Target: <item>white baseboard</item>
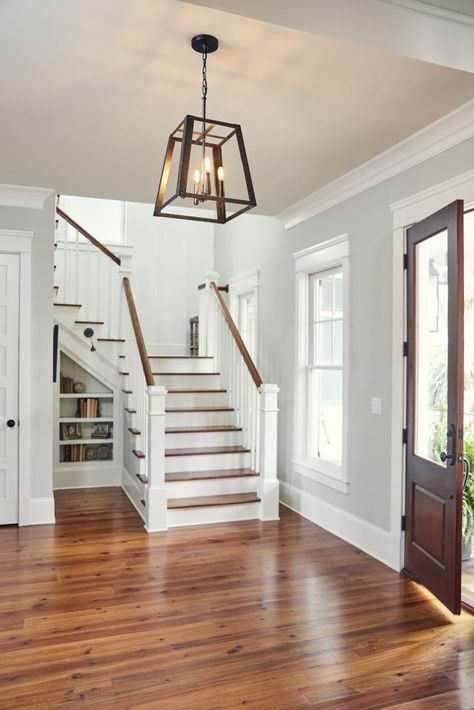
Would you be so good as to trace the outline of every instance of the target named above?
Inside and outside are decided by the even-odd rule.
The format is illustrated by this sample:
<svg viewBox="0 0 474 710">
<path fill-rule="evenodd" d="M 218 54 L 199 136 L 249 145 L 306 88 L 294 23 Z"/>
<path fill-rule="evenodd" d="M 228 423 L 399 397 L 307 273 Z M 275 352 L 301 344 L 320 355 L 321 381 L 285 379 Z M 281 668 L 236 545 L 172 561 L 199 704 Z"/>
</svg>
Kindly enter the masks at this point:
<svg viewBox="0 0 474 710">
<path fill-rule="evenodd" d="M 102 467 L 87 466 L 83 467 L 77 467 L 61 468 L 55 469 L 53 474 L 54 490 L 85 488 L 106 487 L 117 487 L 121 485 L 121 469 L 117 466 L 106 466 Z"/>
<path fill-rule="evenodd" d="M 401 535 L 395 535 L 360 518 L 323 501 L 313 495 L 302 490 L 284 481 L 280 481 L 280 502 L 287 507 L 340 538 L 360 549 L 395 570 L 400 571 L 400 547 Z"/>
<path fill-rule="evenodd" d="M 42 497 L 38 498 L 30 498 L 30 519 L 29 524 L 32 525 L 55 524 L 55 508 L 54 497 Z"/>
</svg>

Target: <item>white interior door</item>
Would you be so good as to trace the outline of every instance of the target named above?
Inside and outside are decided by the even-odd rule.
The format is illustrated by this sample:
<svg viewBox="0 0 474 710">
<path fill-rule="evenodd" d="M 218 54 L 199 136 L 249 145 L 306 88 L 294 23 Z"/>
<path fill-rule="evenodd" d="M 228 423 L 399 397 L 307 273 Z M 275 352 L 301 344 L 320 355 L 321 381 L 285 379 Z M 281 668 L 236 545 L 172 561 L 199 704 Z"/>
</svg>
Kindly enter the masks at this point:
<svg viewBox="0 0 474 710">
<path fill-rule="evenodd" d="M 0 253 L 0 524 L 13 524 L 18 522 L 18 384 L 19 326 L 19 255 Z"/>
</svg>

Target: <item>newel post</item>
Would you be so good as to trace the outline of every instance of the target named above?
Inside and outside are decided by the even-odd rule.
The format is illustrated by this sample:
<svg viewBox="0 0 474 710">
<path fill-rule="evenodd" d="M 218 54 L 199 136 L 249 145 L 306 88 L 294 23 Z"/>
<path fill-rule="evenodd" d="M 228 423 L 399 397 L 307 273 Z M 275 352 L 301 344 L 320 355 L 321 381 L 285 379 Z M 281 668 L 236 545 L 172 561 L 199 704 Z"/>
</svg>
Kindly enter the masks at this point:
<svg viewBox="0 0 474 710">
<path fill-rule="evenodd" d="M 205 274 L 205 285 L 199 292 L 199 328 L 198 332 L 199 342 L 199 356 L 215 356 L 216 342 L 216 310 L 214 306 L 214 296 L 210 285 L 213 281 L 218 283 L 219 273 L 215 271 L 210 271 Z"/>
<path fill-rule="evenodd" d="M 274 384 L 262 384 L 259 389 L 260 443 L 260 474 L 258 488 L 258 492 L 261 499 L 261 520 L 279 520 L 279 484 L 277 476 L 277 435 L 278 397 L 279 387 Z"/>
<path fill-rule="evenodd" d="M 118 305 L 119 309 L 118 318 L 118 322 L 119 330 L 118 328 L 119 337 L 123 339 L 126 329 L 125 324 L 127 321 L 125 311 L 125 296 L 122 282 L 124 277 L 130 277 L 132 270 L 132 254 L 127 254 L 125 255 L 121 255 L 121 264 L 118 269 L 119 281 L 119 294 Z"/>
<path fill-rule="evenodd" d="M 156 385 L 147 387 L 147 418 L 148 422 L 147 443 L 147 470 L 148 480 L 146 506 L 146 528 L 148 532 L 162 531 L 167 529 L 167 504 L 165 482 L 165 402 L 167 391 L 165 387 Z"/>
</svg>

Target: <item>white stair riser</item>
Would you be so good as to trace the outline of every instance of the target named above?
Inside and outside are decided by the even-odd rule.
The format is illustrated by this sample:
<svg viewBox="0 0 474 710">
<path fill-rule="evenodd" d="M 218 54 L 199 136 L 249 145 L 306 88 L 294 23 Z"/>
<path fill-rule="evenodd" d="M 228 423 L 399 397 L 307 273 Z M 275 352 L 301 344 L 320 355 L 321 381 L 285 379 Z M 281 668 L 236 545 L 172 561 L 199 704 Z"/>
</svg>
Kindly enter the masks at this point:
<svg viewBox="0 0 474 710">
<path fill-rule="evenodd" d="M 258 476 L 249 476 L 243 477 L 212 479 L 187 481 L 181 481 L 166 483 L 167 499 L 179 498 L 233 494 L 257 492 Z"/>
<path fill-rule="evenodd" d="M 167 510 L 167 517 L 168 526 L 172 527 L 213 523 L 229 522 L 243 520 L 257 519 L 260 517 L 261 503 L 258 502 L 236 505 L 214 506 L 176 510 Z"/>
<path fill-rule="evenodd" d="M 166 396 L 166 407 L 187 407 L 210 406 L 228 406 L 228 402 L 229 396 L 227 392 L 215 392 L 209 393 L 188 392 L 184 393 L 168 393 Z"/>
<path fill-rule="evenodd" d="M 161 385 L 169 389 L 217 389 L 221 388 L 220 375 L 208 374 L 185 375 L 173 374 L 155 375 L 155 382 L 157 385 Z"/>
<path fill-rule="evenodd" d="M 224 454 L 177 456 L 169 456 L 165 457 L 165 472 L 176 472 L 206 470 L 222 470 L 236 468 L 250 468 L 250 453 L 240 453 Z"/>
<path fill-rule="evenodd" d="M 166 433 L 165 438 L 165 447 L 170 448 L 226 446 L 242 445 L 243 431 L 228 431 L 226 432 L 201 432 L 187 433 Z"/>
<path fill-rule="evenodd" d="M 150 361 L 153 371 L 158 372 L 167 372 L 171 373 L 186 372 L 215 372 L 214 358 L 201 359 L 193 358 L 156 358 L 150 357 Z"/>
<path fill-rule="evenodd" d="M 166 427 L 182 427 L 205 426 L 222 426 L 234 424 L 235 415 L 235 411 L 223 411 L 219 412 L 183 412 L 178 413 L 166 412 Z"/>
</svg>

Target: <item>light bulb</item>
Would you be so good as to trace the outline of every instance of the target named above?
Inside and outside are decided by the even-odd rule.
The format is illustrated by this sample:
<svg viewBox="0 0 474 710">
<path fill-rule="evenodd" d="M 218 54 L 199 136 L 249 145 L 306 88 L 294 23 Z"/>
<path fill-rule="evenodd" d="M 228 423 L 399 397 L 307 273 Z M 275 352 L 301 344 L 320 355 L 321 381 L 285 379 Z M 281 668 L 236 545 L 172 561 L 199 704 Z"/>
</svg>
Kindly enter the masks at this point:
<svg viewBox="0 0 474 710">
<path fill-rule="evenodd" d="M 219 166 L 217 172 L 218 180 L 222 182 L 224 179 L 224 168 L 221 166 Z"/>
<path fill-rule="evenodd" d="M 204 162 L 206 174 L 211 172 L 211 162 L 209 157 L 205 157 L 205 162 Z"/>
<path fill-rule="evenodd" d="M 195 185 L 198 185 L 200 181 L 200 170 L 196 169 L 194 172 L 194 181 Z"/>
</svg>

